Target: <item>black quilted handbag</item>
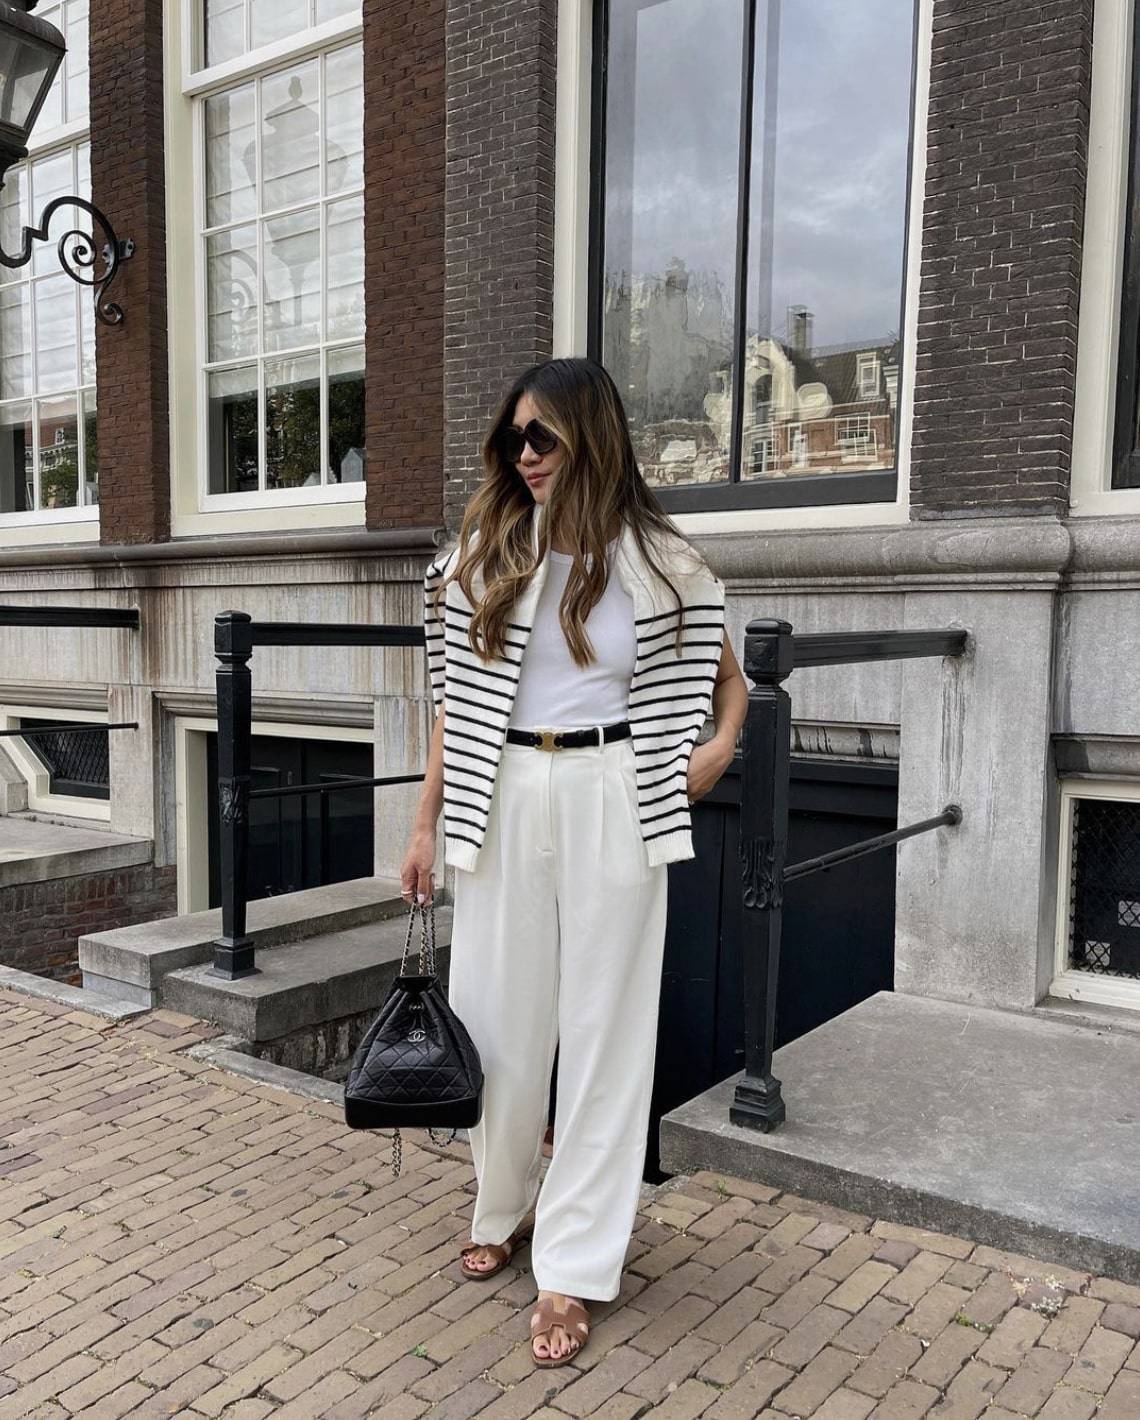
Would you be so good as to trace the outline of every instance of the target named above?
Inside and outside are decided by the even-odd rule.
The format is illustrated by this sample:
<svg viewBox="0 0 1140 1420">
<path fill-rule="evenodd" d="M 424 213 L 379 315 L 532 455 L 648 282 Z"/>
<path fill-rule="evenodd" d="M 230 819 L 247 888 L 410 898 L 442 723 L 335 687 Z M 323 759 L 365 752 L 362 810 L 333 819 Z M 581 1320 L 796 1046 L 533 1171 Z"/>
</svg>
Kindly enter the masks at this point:
<svg viewBox="0 0 1140 1420">
<path fill-rule="evenodd" d="M 436 972 L 434 905 L 411 905 L 401 967 L 375 1019 L 355 1052 L 344 1089 L 346 1125 L 356 1129 L 393 1128 L 393 1174 L 399 1176 L 402 1159 L 400 1126 L 427 1128 L 434 1143 L 450 1143 L 457 1128 L 474 1126 L 481 1118 L 483 1103 L 483 1073 L 479 1055 L 467 1031 L 449 1005 Z M 409 948 L 417 911 L 421 921 L 420 974 L 408 975 Z M 435 1128 L 451 1129 L 451 1140 L 434 1140 Z"/>
</svg>

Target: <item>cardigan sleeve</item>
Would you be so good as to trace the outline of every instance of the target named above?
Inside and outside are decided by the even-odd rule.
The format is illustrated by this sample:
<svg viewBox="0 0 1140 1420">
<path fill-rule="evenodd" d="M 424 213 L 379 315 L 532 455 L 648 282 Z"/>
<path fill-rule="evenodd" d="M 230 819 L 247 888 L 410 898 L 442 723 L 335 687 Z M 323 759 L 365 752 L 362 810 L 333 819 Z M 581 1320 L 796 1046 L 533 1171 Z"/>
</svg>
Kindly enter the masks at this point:
<svg viewBox="0 0 1140 1420">
<path fill-rule="evenodd" d="M 444 698 L 445 684 L 445 629 L 443 617 L 436 611 L 434 599 L 435 590 L 450 569 L 448 565 L 451 559 L 447 554 L 441 554 L 427 566 L 423 584 L 423 623 L 427 656 L 428 674 L 434 709 L 437 715 Z"/>
</svg>

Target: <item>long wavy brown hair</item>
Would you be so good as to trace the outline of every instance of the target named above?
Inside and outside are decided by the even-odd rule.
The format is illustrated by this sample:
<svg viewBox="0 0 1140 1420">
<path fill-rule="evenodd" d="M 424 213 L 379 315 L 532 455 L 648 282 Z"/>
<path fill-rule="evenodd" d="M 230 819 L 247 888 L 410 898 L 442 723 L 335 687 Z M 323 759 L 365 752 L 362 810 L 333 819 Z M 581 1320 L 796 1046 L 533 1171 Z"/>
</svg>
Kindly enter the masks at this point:
<svg viewBox="0 0 1140 1420">
<path fill-rule="evenodd" d="M 512 607 L 527 587 L 540 560 L 549 552 L 555 535 L 573 550 L 573 561 L 559 609 L 562 628 L 575 664 L 586 667 L 595 658 L 584 623 L 605 590 L 607 542 L 628 525 L 651 572 L 674 594 L 678 610 L 677 643 L 679 648 L 683 621 L 682 598 L 661 565 L 653 545 L 658 535 L 680 540 L 700 557 L 678 530 L 646 484 L 637 464 L 625 410 L 615 383 L 601 364 L 588 358 L 558 358 L 538 363 L 523 373 L 504 398 L 481 446 L 485 477 L 466 508 L 458 536 L 459 557 L 453 572 L 435 588 L 436 607 L 448 583 L 457 580 L 474 609 L 467 633 L 472 648 L 483 659 L 503 656 Z M 540 419 L 560 440 L 565 456 L 544 508 L 538 508 L 518 469 L 505 461 L 500 450 L 500 432 L 513 423 L 516 404 L 525 393 L 530 396 Z M 540 516 L 537 561 L 531 549 L 531 515 Z M 477 600 L 473 589 L 476 570 L 482 572 L 483 594 Z"/>
</svg>

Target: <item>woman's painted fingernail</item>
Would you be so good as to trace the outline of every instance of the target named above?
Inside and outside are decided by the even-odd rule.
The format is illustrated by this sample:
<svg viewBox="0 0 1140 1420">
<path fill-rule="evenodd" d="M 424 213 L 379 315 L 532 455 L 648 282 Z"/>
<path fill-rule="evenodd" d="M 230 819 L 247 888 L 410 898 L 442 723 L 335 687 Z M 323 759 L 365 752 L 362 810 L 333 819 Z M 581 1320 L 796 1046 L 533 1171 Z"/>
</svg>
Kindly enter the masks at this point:
<svg viewBox="0 0 1140 1420">
<path fill-rule="evenodd" d="M 425 902 L 425 895 L 422 893 L 417 893 L 417 903 L 422 904 Z"/>
</svg>

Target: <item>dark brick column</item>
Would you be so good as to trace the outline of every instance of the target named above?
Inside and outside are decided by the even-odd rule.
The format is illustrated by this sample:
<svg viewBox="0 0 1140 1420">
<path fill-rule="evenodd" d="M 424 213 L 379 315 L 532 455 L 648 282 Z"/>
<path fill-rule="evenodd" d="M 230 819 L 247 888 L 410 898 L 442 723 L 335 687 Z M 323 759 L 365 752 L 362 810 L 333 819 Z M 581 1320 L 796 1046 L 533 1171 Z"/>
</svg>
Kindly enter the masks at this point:
<svg viewBox="0 0 1140 1420">
<path fill-rule="evenodd" d="M 1091 68 L 1092 0 L 935 0 L 911 486 L 912 516 L 919 518 L 1056 513 L 1068 506 Z"/>
<path fill-rule="evenodd" d="M 552 353 L 557 0 L 447 0 L 447 189 L 445 385 L 446 401 L 445 464 L 445 522 L 453 528 L 482 472 L 478 450 L 488 418 L 511 379 L 525 367 Z"/>
<path fill-rule="evenodd" d="M 442 517 L 443 456 L 445 19 L 444 0 L 411 5 L 407 0 L 363 0 L 365 225 L 367 525 L 375 529 L 438 524 Z"/>
<path fill-rule="evenodd" d="M 104 0 L 94 11 L 90 28 L 91 160 L 93 201 L 108 215 L 120 237 L 133 237 L 137 249 L 111 289 L 126 315 L 122 325 L 108 328 L 96 322 L 97 385 L 101 539 L 104 543 L 139 543 L 167 539 L 170 525 L 167 320 L 165 226 L 162 0 Z"/>
</svg>

